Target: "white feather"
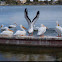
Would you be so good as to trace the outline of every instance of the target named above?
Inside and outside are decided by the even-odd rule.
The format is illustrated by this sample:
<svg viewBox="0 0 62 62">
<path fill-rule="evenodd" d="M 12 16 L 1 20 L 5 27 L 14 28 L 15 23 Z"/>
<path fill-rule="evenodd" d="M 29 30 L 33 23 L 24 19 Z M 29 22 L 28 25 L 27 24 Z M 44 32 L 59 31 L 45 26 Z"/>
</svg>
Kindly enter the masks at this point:
<svg viewBox="0 0 62 62">
<path fill-rule="evenodd" d="M 62 33 L 62 27 L 60 26 L 59 25 L 57 21 L 56 23 L 57 25 L 55 31 L 56 29 L 56 31 L 60 36 Z"/>
<path fill-rule="evenodd" d="M 1 26 L 1 31 L 9 30 L 8 29 L 8 27 L 4 27 L 3 23 Z"/>
<path fill-rule="evenodd" d="M 9 31 L 4 31 L 0 34 L 5 35 L 13 35 L 13 32 Z"/>
<path fill-rule="evenodd" d="M 19 30 L 18 29 L 14 35 L 21 35 L 19 36 L 24 35 L 25 36 L 26 35 L 26 31 L 22 28 L 22 25 L 20 25 L 20 28 L 24 31 Z"/>
<path fill-rule="evenodd" d="M 29 26 L 28 33 L 32 33 L 34 30 L 34 25 L 37 20 L 38 20 L 39 16 L 39 11 L 37 11 L 37 13 L 33 20 L 31 21 L 28 16 L 28 12 L 26 7 L 25 12 L 25 17 L 27 21 Z"/>
<path fill-rule="evenodd" d="M 42 26 L 40 27 L 39 27 L 37 35 L 43 35 L 46 31 L 46 27 L 44 26 L 45 27 Z"/>
<path fill-rule="evenodd" d="M 14 25 L 9 25 L 9 28 L 16 28 L 17 24 L 15 22 Z"/>
</svg>

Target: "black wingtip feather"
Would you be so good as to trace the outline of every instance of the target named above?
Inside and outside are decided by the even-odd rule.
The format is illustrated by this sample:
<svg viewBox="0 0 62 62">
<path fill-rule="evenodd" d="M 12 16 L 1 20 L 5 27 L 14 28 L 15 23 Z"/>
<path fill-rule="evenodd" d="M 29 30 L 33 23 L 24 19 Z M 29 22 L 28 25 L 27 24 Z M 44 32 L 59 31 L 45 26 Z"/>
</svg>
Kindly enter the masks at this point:
<svg viewBox="0 0 62 62">
<path fill-rule="evenodd" d="M 40 11 L 37 11 L 37 13 L 35 17 L 32 21 L 33 22 L 36 18 L 37 20 L 40 13 Z"/>
<path fill-rule="evenodd" d="M 38 10 L 37 14 L 41 13 L 39 12 Z"/>
<path fill-rule="evenodd" d="M 28 11 L 26 7 L 25 9 L 25 17 L 27 21 L 28 19 L 30 23 L 31 22 L 30 18 L 28 16 Z"/>
<path fill-rule="evenodd" d="M 25 8 L 25 13 L 28 14 L 27 12 L 27 8 Z"/>
<path fill-rule="evenodd" d="M 26 12 L 26 7 L 25 10 Z"/>
</svg>

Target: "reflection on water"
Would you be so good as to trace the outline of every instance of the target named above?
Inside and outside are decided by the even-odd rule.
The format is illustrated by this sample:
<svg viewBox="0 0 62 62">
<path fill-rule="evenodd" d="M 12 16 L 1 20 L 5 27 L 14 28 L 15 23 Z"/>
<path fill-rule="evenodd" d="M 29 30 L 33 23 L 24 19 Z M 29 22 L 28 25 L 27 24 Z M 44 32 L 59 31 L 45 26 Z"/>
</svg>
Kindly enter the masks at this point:
<svg viewBox="0 0 62 62">
<path fill-rule="evenodd" d="M 8 60 L 13 61 L 61 61 L 62 59 L 62 49 L 60 48 L 55 48 L 53 47 L 54 48 L 49 47 L 51 48 L 47 47 L 28 47 L 24 46 L 26 47 L 18 46 L 6 46 L 8 45 L 4 46 L 1 45 L 0 48 L 0 61 L 10 61 Z"/>
<path fill-rule="evenodd" d="M 53 56 L 50 55 L 47 55 L 47 54 L 12 54 L 12 53 L 9 53 L 7 52 L 7 53 L 2 53 L 2 55 L 0 55 L 1 59 L 0 59 L 1 60 L 1 59 L 4 59 L 3 61 L 7 60 L 8 61 L 8 60 L 12 60 L 12 61 L 56 61 L 56 58 L 53 57 Z M 5 59 L 4 58 L 5 58 Z"/>
</svg>

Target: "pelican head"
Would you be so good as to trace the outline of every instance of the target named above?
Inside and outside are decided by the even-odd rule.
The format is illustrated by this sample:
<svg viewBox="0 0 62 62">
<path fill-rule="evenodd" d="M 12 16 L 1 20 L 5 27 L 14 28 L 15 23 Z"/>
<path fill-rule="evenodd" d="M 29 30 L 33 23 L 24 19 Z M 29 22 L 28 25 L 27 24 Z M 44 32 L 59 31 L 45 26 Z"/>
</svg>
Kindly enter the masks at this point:
<svg viewBox="0 0 62 62">
<path fill-rule="evenodd" d="M 21 28 L 26 29 L 23 25 L 20 25 Z"/>
<path fill-rule="evenodd" d="M 41 27 L 45 27 L 42 23 L 41 26 Z"/>
<path fill-rule="evenodd" d="M 45 25 L 41 24 L 41 27 L 46 27 L 48 29 Z"/>
<path fill-rule="evenodd" d="M 59 24 L 57 20 L 56 23 L 58 27 L 59 25 Z"/>
<path fill-rule="evenodd" d="M 2 24 L 0 28 L 1 28 L 5 25 Z"/>
</svg>

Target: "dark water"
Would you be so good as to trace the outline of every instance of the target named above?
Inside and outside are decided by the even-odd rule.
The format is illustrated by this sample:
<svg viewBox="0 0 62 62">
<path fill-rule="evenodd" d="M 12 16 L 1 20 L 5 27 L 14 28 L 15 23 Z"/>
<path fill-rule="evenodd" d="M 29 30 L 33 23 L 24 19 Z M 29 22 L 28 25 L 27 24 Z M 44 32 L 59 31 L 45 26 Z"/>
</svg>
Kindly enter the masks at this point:
<svg viewBox="0 0 62 62">
<path fill-rule="evenodd" d="M 25 47 L 21 46 L 17 46 L 13 45 L 15 46 L 11 45 L 7 46 L 9 45 L 2 45 L 4 46 L 0 45 L 0 51 L 1 49 L 0 54 L 0 60 L 3 61 L 10 61 L 8 60 L 13 61 L 62 61 L 62 48 L 57 48 L 51 47 L 53 48 L 49 47 L 33 47 L 31 46 L 32 47 L 28 46 L 30 47 L 26 46 L 28 47 L 24 46 Z"/>
<path fill-rule="evenodd" d="M 47 6 L 43 5 L 45 6 L 0 6 L 0 27 L 2 23 L 3 24 L 5 25 L 3 26 L 7 26 L 16 22 L 18 24 L 17 29 L 17 30 L 20 29 L 19 25 L 21 24 L 27 28 L 28 28 L 28 26 L 27 22 L 24 17 L 24 9 L 27 8 L 29 13 L 29 16 L 31 20 L 35 17 L 37 11 L 39 10 L 40 12 L 40 16 L 38 20 L 35 24 L 36 26 L 40 26 L 40 24 L 43 24 L 49 28 L 45 34 L 45 35 L 49 36 L 48 35 L 52 36 L 56 36 L 57 34 L 55 31 L 56 21 L 59 21 L 59 23 L 62 27 L 62 5 L 56 5 L 58 6 L 54 5 L 50 5 L 52 6 L 46 5 Z M 20 60 L 26 61 L 24 60 L 29 61 L 27 60 L 32 61 L 32 60 L 35 61 L 41 61 L 45 60 L 46 61 L 50 60 L 53 61 L 58 60 L 62 60 L 62 53 L 61 49 L 59 50 L 60 49 L 57 50 L 55 56 L 53 53 L 56 51 L 53 51 L 53 48 L 51 53 L 48 53 L 48 50 L 47 50 L 43 53 L 38 54 L 40 53 L 34 54 L 36 53 L 31 54 L 33 53 L 29 54 L 31 52 L 27 52 L 27 54 L 21 53 L 22 52 L 18 53 L 19 52 L 15 53 L 10 52 L 12 51 L 8 52 L 7 50 L 10 48 L 8 48 L 5 53 L 5 49 L 3 49 L 3 52 L 0 48 L 0 61 L 6 61 L 10 60 L 15 61 L 22 61 Z M 36 35 L 37 33 L 37 31 L 33 33 Z M 55 57 L 58 56 L 58 58 Z M 4 46 L 0 47 L 1 48 Z"/>
</svg>

